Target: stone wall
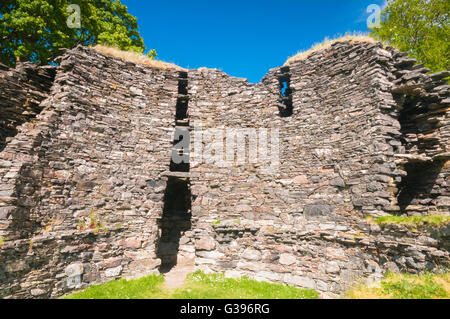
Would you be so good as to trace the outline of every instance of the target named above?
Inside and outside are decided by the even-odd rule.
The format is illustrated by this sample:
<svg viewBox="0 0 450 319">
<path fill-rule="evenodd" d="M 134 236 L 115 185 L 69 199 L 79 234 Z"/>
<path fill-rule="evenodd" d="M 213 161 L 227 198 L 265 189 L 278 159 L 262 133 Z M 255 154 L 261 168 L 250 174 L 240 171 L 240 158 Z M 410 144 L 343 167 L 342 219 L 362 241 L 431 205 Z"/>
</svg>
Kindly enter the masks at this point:
<svg viewBox="0 0 450 319">
<path fill-rule="evenodd" d="M 191 180 L 194 199 L 192 211 L 196 236 L 196 265 L 206 271 L 224 271 L 230 276 L 246 275 L 254 278 L 316 289 L 323 292 L 338 293 L 360 277 L 379 277 L 387 269 L 418 272 L 448 263 L 445 240 L 438 244 L 427 236 L 417 241 L 413 233 L 406 236 L 402 245 L 394 244 L 393 237 L 375 234 L 363 218 L 368 215 L 377 216 L 402 213 L 398 203 L 399 185 L 408 178 L 397 162 L 397 154 L 405 154 L 399 117 L 399 107 L 392 93 L 392 80 L 393 55 L 379 44 L 358 44 L 338 43 L 329 49 L 312 55 L 307 59 L 284 67 L 271 70 L 261 84 L 254 85 L 229 77 L 218 71 L 200 70 L 189 73 L 190 120 L 202 122 L 203 128 L 249 127 L 254 128 L 279 128 L 280 161 L 278 170 L 266 172 L 264 163 L 220 167 L 206 162 L 191 167 Z M 417 256 L 405 254 L 405 250 L 418 252 Z M 241 82 L 237 91 L 234 82 Z M 281 87 L 287 88 L 283 95 Z"/>
<path fill-rule="evenodd" d="M 0 134 L 0 150 L 3 150 L 6 145 L 17 133 L 17 127 L 24 123 L 34 119 L 42 110 L 40 103 L 47 97 L 53 82 L 55 74 L 55 67 L 52 66 L 38 67 L 30 63 L 18 63 L 16 69 L 9 69 L 7 66 L 0 64 Z"/>
<path fill-rule="evenodd" d="M 123 276 L 145 275 L 153 272 L 160 263 L 156 257 L 156 246 L 159 236 L 158 219 L 162 216 L 163 201 L 170 161 L 170 149 L 172 140 L 178 84 L 178 72 L 147 68 L 106 56 L 89 49 L 81 47 L 68 52 L 62 59 L 50 97 L 40 105 L 44 108 L 34 123 L 25 123 L 0 155 L 2 190 L 9 193 L 1 198 L 1 212 L 2 236 L 6 241 L 1 248 L 1 296 L 23 297 L 37 287 L 46 292 L 38 296 L 47 297 L 93 282 L 99 282 Z M 27 243 L 33 241 L 33 248 L 28 252 Z M 84 266 L 83 271 L 78 269 L 81 262 Z M 85 233 L 95 233 L 91 237 Z"/>
<path fill-rule="evenodd" d="M 168 271 L 174 266 L 193 265 L 205 271 L 225 272 L 229 277 L 240 275 L 338 294 L 360 278 L 380 278 L 386 270 L 418 272 L 449 267 L 448 225 L 437 230 L 425 229 L 415 232 L 403 227 L 380 227 L 371 225 L 364 219 L 367 215 L 448 213 L 448 87 L 443 84 L 446 73 L 428 75 L 397 51 L 378 44 L 341 42 L 290 65 L 270 70 L 260 84 L 250 84 L 244 79 L 231 77 L 218 70 L 203 69 L 185 71 L 163 70 L 136 65 L 79 46 L 63 55 L 50 96 L 39 105 L 42 110 L 35 121 L 24 123 L 0 155 L 0 236 L 7 240 L 0 247 L 0 297 L 55 297 L 75 289 L 121 277 L 133 277 Z M 249 135 L 245 147 L 227 155 L 223 147 L 232 140 L 226 133 Z M 190 157 L 190 163 L 174 163 L 172 153 Z M 191 150 L 180 149 L 179 142 L 190 135 Z M 267 137 L 268 155 L 261 154 L 261 137 Z M 422 163 L 431 174 L 420 175 Z M 232 161 L 216 162 L 228 155 Z"/>
<path fill-rule="evenodd" d="M 390 77 L 393 81 L 392 93 L 397 105 L 398 117 L 401 127 L 401 143 L 405 150 L 406 155 L 398 155 L 397 166 L 408 174 L 399 185 L 399 192 L 398 199 L 401 212 L 408 215 L 449 214 L 450 210 L 450 185 L 449 181 L 450 171 L 449 161 L 450 155 L 450 110 L 449 105 L 450 99 L 449 86 L 445 78 L 450 76 L 450 72 L 446 71 L 428 75 L 429 70 L 421 65 L 417 65 L 415 59 L 409 59 L 407 55 L 391 48 L 392 56 L 389 67 Z"/>
</svg>

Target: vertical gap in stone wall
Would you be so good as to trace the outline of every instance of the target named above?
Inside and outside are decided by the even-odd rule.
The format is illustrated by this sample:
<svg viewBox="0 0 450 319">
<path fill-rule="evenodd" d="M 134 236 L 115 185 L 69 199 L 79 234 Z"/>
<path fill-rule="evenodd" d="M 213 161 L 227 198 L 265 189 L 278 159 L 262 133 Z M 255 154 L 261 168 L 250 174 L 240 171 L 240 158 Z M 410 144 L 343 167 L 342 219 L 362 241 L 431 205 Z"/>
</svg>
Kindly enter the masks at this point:
<svg viewBox="0 0 450 319">
<path fill-rule="evenodd" d="M 289 117 L 293 115 L 293 109 L 292 90 L 290 86 L 291 77 L 290 72 L 290 68 L 287 66 L 280 69 L 281 73 L 278 77 L 281 95 L 281 103 L 283 106 L 279 108 L 281 117 Z"/>
<path fill-rule="evenodd" d="M 158 244 L 157 255 L 161 260 L 160 272 L 165 274 L 177 265 L 177 259 L 180 242 L 183 233 L 191 229 L 191 197 L 190 182 L 189 178 L 169 177 L 167 183 L 167 187 L 165 193 L 163 215 L 160 221 L 161 236 Z"/>
<path fill-rule="evenodd" d="M 187 174 L 190 170 L 190 156 L 189 152 L 190 138 L 188 111 L 189 96 L 188 95 L 188 72 L 180 72 L 178 82 L 178 95 L 176 107 L 175 126 L 175 134 L 170 165 L 170 172 L 168 178 L 164 199 L 164 204 L 163 215 L 159 223 L 161 234 L 157 249 L 157 255 L 161 260 L 160 273 L 167 273 L 177 265 L 179 247 L 181 238 L 185 232 L 191 229 L 191 205 L 192 199 L 190 185 L 190 179 Z"/>
<path fill-rule="evenodd" d="M 427 149 L 434 149 L 439 142 L 439 140 L 432 137 L 424 142 L 419 139 L 419 135 L 433 135 L 436 129 L 435 122 L 420 120 L 427 119 L 426 115 L 429 103 L 422 101 L 420 96 L 407 94 L 394 94 L 395 99 L 402 109 L 399 115 L 399 120 L 401 127 L 402 138 L 401 140 L 403 149 L 410 155 L 416 154 L 417 158 L 413 157 L 409 158 L 405 163 L 401 164 L 402 169 L 406 172 L 398 186 L 399 191 L 397 197 L 398 204 L 401 215 L 427 215 L 434 205 L 437 198 L 441 193 L 435 189 L 441 171 L 446 161 L 436 160 L 422 160 L 426 155 Z"/>
<path fill-rule="evenodd" d="M 170 172 L 190 172 L 189 157 L 189 152 L 190 138 L 188 111 L 189 104 L 188 87 L 188 72 L 180 72 L 178 82 L 178 95 L 176 107 L 175 130 L 174 147 L 172 151 L 172 155 L 170 167 Z"/>
</svg>

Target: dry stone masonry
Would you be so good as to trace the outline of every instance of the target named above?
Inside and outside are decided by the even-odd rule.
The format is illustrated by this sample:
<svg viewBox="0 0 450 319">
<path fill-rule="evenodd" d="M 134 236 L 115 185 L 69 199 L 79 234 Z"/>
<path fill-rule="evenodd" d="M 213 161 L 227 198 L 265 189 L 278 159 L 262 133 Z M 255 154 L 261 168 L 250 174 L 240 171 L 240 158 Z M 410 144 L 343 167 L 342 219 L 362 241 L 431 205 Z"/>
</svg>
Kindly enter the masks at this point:
<svg viewBox="0 0 450 319">
<path fill-rule="evenodd" d="M 449 268 L 449 226 L 414 230 L 401 226 L 377 226 L 365 221 L 367 216 L 402 215 L 450 215 L 450 119 L 448 71 L 432 74 L 405 54 L 380 44 L 339 42 L 327 49 L 312 54 L 306 59 L 270 71 L 259 84 L 250 84 L 244 79 L 231 77 L 218 70 L 204 68 L 186 71 L 158 69 L 127 62 L 82 46 L 66 52 L 57 67 L 38 67 L 23 63 L 13 70 L 0 65 L 1 137 L 0 174 L 0 298 L 54 298 L 81 288 L 119 278 L 135 278 L 168 271 L 176 265 L 194 266 L 207 272 L 223 272 L 230 277 L 241 276 L 318 290 L 331 296 L 337 295 L 362 278 L 380 279 L 387 270 L 418 273 Z M 279 153 L 277 170 L 270 169 L 274 158 L 252 162 L 247 151 L 246 162 L 220 165 L 208 160 L 199 160 L 198 148 L 179 148 L 182 141 L 204 148 L 211 154 L 220 157 L 221 144 L 211 146 L 208 139 L 222 129 L 268 129 L 268 140 L 279 141 L 270 145 L 272 152 Z M 177 161 L 173 158 L 191 158 L 189 163 Z"/>
</svg>

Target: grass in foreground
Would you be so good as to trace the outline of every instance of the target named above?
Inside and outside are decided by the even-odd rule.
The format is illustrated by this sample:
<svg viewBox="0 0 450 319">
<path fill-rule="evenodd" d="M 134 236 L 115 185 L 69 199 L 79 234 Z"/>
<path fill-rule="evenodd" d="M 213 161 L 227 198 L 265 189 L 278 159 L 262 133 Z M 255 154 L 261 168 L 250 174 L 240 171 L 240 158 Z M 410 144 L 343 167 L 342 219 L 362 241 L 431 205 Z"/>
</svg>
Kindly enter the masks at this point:
<svg viewBox="0 0 450 319">
<path fill-rule="evenodd" d="M 412 227 L 419 227 L 423 226 L 428 225 L 436 227 L 442 226 L 448 224 L 450 221 L 450 216 L 411 216 L 407 217 L 397 216 L 385 216 L 377 218 L 369 217 L 368 216 L 367 221 L 375 223 L 381 225 L 390 225 L 394 224 Z"/>
<path fill-rule="evenodd" d="M 300 289 L 279 284 L 275 284 L 264 282 L 260 282 L 246 278 L 234 279 L 227 278 L 222 274 L 216 274 L 206 275 L 201 272 L 197 272 L 188 276 L 187 280 L 187 284 L 184 288 L 176 290 L 172 297 L 176 299 L 318 299 L 319 295 L 316 291 L 309 289 Z"/>
<path fill-rule="evenodd" d="M 218 274 L 207 275 L 202 272 L 198 272 L 189 275 L 184 286 L 177 289 L 168 289 L 164 287 L 164 276 L 151 276 L 137 280 L 128 281 L 124 280 L 118 280 L 105 284 L 97 286 L 93 286 L 81 292 L 65 297 L 65 299 L 316 299 L 320 296 L 316 291 L 308 289 L 300 289 L 279 284 L 260 282 L 246 278 L 236 279 L 227 279 L 224 275 Z"/>
<path fill-rule="evenodd" d="M 68 296 L 64 297 L 64 299 L 162 299 L 164 296 L 163 292 L 164 278 L 161 274 L 160 276 L 153 275 L 142 279 L 128 281 L 124 279 L 113 281 L 102 285 L 92 286 L 81 292 Z"/>
<path fill-rule="evenodd" d="M 434 274 L 426 274 L 421 276 L 417 276 L 408 274 L 397 274 L 389 273 L 376 287 L 370 287 L 366 285 L 361 285 L 348 292 L 345 297 L 347 299 L 446 299 L 450 298 L 450 273 L 446 273 L 438 275 Z"/>
</svg>

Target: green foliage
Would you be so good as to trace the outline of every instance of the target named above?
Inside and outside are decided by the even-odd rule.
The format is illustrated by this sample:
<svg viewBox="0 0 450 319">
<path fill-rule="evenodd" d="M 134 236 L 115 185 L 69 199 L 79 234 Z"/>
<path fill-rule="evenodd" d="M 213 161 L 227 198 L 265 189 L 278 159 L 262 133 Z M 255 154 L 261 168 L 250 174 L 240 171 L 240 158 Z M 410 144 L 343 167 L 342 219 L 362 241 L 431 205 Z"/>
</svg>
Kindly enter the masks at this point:
<svg viewBox="0 0 450 319">
<path fill-rule="evenodd" d="M 213 222 L 212 223 L 213 226 L 217 226 L 221 225 L 221 221 L 220 218 L 215 221 Z"/>
<path fill-rule="evenodd" d="M 128 13 L 127 7 L 118 0 L 2 0 L 0 6 L 0 62 L 13 66 L 17 60 L 24 61 L 29 61 L 40 64 L 47 64 L 62 53 L 61 48 L 72 48 L 78 44 L 87 45 L 103 44 L 117 47 L 123 50 L 141 53 L 145 50 L 144 42 L 138 31 L 137 19 Z M 73 20 L 76 11 L 67 8 L 72 4 L 80 5 L 81 28 L 70 28 L 67 23 Z"/>
<path fill-rule="evenodd" d="M 2 246 L 5 242 L 6 241 L 1 235 L 0 237 L 0 246 Z"/>
<path fill-rule="evenodd" d="M 445 225 L 450 223 L 450 216 L 410 216 L 406 217 L 398 216 L 386 216 L 377 218 L 368 217 L 368 220 L 376 223 L 381 225 L 385 225 L 394 224 L 415 227 L 420 227 L 425 225 L 429 225 L 437 227 Z"/>
<path fill-rule="evenodd" d="M 137 280 L 127 281 L 122 279 L 110 282 L 106 284 L 91 287 L 81 292 L 65 297 L 65 299 L 317 299 L 319 295 L 316 291 L 307 289 L 300 289 L 283 285 L 260 282 L 246 278 L 238 279 L 227 279 L 221 274 L 216 274 L 206 275 L 202 272 L 198 272 L 189 275 L 186 283 L 183 288 L 175 289 L 168 289 L 164 287 L 164 277 L 155 275 Z"/>
<path fill-rule="evenodd" d="M 407 280 L 414 277 L 406 275 L 406 278 L 401 280 L 392 282 L 388 281 L 381 283 L 382 287 L 382 293 L 385 295 L 389 295 L 396 299 L 425 299 L 444 298 L 449 297 L 447 293 L 443 286 L 443 285 L 436 283 L 433 279 L 433 275 L 428 274 L 422 276 L 422 282 L 416 282 L 412 280 Z"/>
<path fill-rule="evenodd" d="M 433 71 L 447 70 L 450 66 L 449 60 L 450 28 L 449 16 L 450 8 L 450 1 L 446 0 L 391 0 L 386 8 L 382 11 L 381 27 L 372 29 L 372 36 L 403 51 L 408 53 Z"/>
<path fill-rule="evenodd" d="M 155 60 L 155 59 L 158 55 L 157 56 L 156 50 L 152 49 L 153 50 L 149 50 L 149 52 L 146 52 L 148 53 L 144 55 L 151 59 L 154 60 Z"/>
<path fill-rule="evenodd" d="M 77 229 L 80 231 L 85 231 L 86 229 L 86 224 L 83 220 L 79 220 L 78 223 Z"/>
</svg>

